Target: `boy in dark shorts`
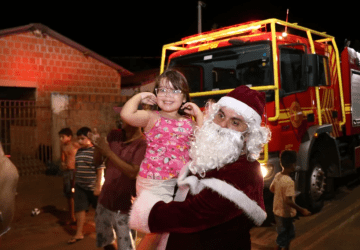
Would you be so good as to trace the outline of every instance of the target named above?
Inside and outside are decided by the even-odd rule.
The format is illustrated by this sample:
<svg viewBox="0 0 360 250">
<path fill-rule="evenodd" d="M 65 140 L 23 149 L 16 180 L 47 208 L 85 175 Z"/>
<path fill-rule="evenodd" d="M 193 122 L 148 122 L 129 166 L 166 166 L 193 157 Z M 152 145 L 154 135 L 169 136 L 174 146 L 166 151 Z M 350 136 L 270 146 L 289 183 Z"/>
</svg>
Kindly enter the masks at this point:
<svg viewBox="0 0 360 250">
<path fill-rule="evenodd" d="M 294 200 L 295 198 L 295 182 L 291 179 L 290 174 L 295 171 L 296 165 L 296 151 L 286 150 L 281 153 L 280 158 L 280 163 L 282 167 L 282 171 L 276 174 L 273 181 L 270 186 L 270 191 L 274 193 L 274 197 L 273 210 L 275 217 L 278 236 L 276 240 L 277 245 L 274 250 L 279 250 L 281 249 L 286 250 L 290 249 L 290 244 L 291 240 L 295 238 L 295 229 L 293 224 L 293 220 L 296 215 L 296 211 L 298 211 L 305 216 L 312 214 L 308 210 L 297 205 Z"/>
<path fill-rule="evenodd" d="M 87 134 L 92 131 L 87 127 L 81 127 L 77 132 L 77 137 L 80 147 L 77 152 L 75 158 L 76 173 L 75 174 L 75 189 L 74 200 L 75 216 L 77 220 L 77 227 L 76 234 L 67 242 L 70 244 L 74 243 L 84 238 L 83 233 L 83 228 L 85 221 L 86 216 L 86 212 L 91 204 L 95 210 L 97 204 L 97 200 L 101 190 L 101 182 L 103 174 L 104 165 L 95 166 L 94 161 L 94 152 L 95 148 L 87 136 Z"/>
<path fill-rule="evenodd" d="M 68 203 L 69 211 L 69 221 L 64 222 L 67 224 L 72 224 L 76 222 L 74 211 L 74 185 L 75 163 L 75 156 L 78 149 L 80 147 L 78 143 L 72 141 L 73 137 L 72 129 L 68 128 L 64 128 L 59 131 L 59 137 L 61 144 L 61 168 L 63 176 L 64 182 L 64 194 L 67 199 Z"/>
</svg>

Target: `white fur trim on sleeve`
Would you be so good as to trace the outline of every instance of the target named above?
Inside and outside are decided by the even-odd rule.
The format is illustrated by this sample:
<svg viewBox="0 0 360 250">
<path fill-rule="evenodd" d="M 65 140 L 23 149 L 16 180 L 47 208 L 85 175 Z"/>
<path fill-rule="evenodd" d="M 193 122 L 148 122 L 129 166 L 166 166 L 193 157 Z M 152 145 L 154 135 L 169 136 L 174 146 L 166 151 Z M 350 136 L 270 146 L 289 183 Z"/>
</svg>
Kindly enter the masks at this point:
<svg viewBox="0 0 360 250">
<path fill-rule="evenodd" d="M 254 201 L 249 198 L 245 193 L 224 181 L 214 178 L 207 179 L 203 179 L 199 180 L 196 176 L 187 176 L 190 172 L 187 166 L 182 169 L 182 170 L 178 180 L 178 184 L 179 188 L 175 198 L 176 201 L 184 201 L 186 196 L 189 190 L 193 195 L 200 193 L 204 188 L 208 188 L 214 191 L 236 204 L 256 225 L 260 226 L 265 220 L 267 216 L 266 212 Z"/>
<path fill-rule="evenodd" d="M 215 191 L 224 197 L 233 202 L 250 218 L 257 226 L 260 226 L 265 220 L 267 216 L 266 212 L 254 201 L 250 199 L 247 195 L 240 190 L 237 189 L 231 185 L 223 181 L 213 178 L 208 179 L 204 179 L 200 181 L 206 186 L 206 187 Z"/>
<path fill-rule="evenodd" d="M 157 202 L 162 201 L 162 199 L 158 196 L 157 196 L 146 190 L 144 190 L 136 199 L 134 202 L 130 212 L 129 225 L 130 228 L 145 233 L 150 233 L 148 222 L 150 212 L 153 207 Z"/>
</svg>

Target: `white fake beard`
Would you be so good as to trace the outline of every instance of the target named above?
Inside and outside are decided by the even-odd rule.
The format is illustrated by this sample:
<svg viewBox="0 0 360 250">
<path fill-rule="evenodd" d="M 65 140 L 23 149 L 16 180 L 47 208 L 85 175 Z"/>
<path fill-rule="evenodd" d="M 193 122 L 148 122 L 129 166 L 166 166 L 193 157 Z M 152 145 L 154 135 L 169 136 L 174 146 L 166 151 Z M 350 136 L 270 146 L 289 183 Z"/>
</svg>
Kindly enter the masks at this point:
<svg viewBox="0 0 360 250">
<path fill-rule="evenodd" d="M 189 165 L 190 171 L 194 174 L 198 173 L 201 177 L 205 177 L 205 173 L 209 170 L 217 168 L 218 169 L 228 164 L 236 161 L 239 157 L 243 149 L 244 141 L 243 133 L 222 127 L 216 124 L 211 120 L 207 120 L 200 129 L 196 131 L 194 141 L 191 142 L 189 153 L 192 160 Z"/>
</svg>

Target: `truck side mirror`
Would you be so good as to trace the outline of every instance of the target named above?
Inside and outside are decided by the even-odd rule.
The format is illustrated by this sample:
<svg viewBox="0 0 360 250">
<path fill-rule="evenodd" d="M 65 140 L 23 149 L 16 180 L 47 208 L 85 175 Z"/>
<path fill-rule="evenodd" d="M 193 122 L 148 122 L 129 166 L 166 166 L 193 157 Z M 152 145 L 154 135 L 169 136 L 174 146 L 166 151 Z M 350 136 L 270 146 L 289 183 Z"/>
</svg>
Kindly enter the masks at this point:
<svg viewBox="0 0 360 250">
<path fill-rule="evenodd" d="M 306 65 L 307 82 L 308 86 L 313 86 L 311 87 L 320 86 L 326 86 L 326 79 L 325 72 L 326 72 L 324 67 L 328 66 L 323 64 L 326 62 L 325 57 L 315 54 L 307 54 L 306 57 L 306 61 L 307 67 Z"/>
</svg>

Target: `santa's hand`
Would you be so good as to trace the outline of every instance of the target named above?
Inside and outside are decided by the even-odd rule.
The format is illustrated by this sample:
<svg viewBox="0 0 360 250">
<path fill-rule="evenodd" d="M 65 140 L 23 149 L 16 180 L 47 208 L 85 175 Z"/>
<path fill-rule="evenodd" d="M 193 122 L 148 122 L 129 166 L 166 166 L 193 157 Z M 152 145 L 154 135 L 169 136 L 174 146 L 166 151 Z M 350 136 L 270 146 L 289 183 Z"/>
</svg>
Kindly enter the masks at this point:
<svg viewBox="0 0 360 250">
<path fill-rule="evenodd" d="M 142 104 L 155 105 L 157 104 L 157 100 L 155 95 L 153 93 L 149 92 L 141 92 L 140 94 L 141 98 L 141 102 Z"/>
</svg>

